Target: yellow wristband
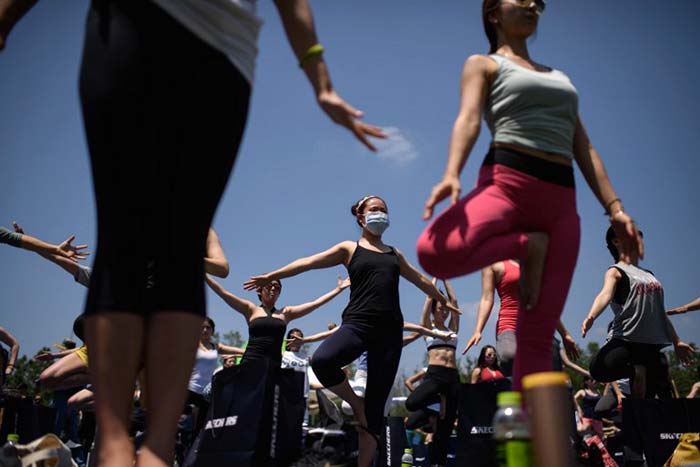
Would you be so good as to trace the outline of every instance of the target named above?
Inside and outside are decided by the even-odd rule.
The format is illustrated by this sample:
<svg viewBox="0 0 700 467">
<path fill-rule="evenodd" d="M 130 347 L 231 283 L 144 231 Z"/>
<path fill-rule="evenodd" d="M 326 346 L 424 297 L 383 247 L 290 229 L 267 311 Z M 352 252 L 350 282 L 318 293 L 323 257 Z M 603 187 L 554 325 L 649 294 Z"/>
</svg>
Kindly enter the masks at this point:
<svg viewBox="0 0 700 467">
<path fill-rule="evenodd" d="M 311 46 L 304 54 L 299 60 L 299 67 L 302 69 L 309 60 L 322 55 L 324 50 L 323 46 L 318 43 Z"/>
</svg>

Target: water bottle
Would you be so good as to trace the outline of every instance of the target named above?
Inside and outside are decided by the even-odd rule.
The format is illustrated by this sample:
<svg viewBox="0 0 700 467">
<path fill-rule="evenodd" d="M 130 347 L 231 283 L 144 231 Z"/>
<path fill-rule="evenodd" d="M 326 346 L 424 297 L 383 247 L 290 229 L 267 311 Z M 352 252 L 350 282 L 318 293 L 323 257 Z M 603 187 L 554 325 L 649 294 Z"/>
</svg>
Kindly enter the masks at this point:
<svg viewBox="0 0 700 467">
<path fill-rule="evenodd" d="M 498 409 L 493 419 L 494 439 L 496 443 L 496 466 L 501 467 L 531 467 L 531 439 L 527 415 L 521 407 L 521 394 L 517 392 L 501 392 L 497 396 Z"/>
<path fill-rule="evenodd" d="M 15 446 L 19 441 L 19 435 L 11 433 L 7 435 L 7 440 L 6 444 L 2 448 L 2 453 L 0 453 L 0 467 L 21 467 L 21 462 L 18 456 L 17 450 Z"/>
<path fill-rule="evenodd" d="M 404 448 L 404 453 L 401 458 L 401 467 L 411 467 L 413 466 L 413 462 L 412 449 L 410 448 Z"/>
</svg>

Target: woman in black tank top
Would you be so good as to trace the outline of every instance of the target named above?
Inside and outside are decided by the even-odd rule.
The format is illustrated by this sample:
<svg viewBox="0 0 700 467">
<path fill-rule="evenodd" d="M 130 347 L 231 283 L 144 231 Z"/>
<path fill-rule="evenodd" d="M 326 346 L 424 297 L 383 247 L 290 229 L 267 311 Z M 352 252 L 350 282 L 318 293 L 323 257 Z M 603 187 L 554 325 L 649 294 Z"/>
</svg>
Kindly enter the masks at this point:
<svg viewBox="0 0 700 467">
<path fill-rule="evenodd" d="M 411 265 L 398 250 L 382 243 L 382 234 L 389 224 L 386 203 L 378 196 L 367 196 L 353 205 L 351 211 L 363 230 L 359 242 L 344 241 L 321 253 L 294 261 L 275 271 L 252 278 L 243 285 L 248 290 L 259 288 L 283 278 L 294 276 L 312 269 L 326 268 L 342 264 L 348 268 L 351 285 L 350 301 L 343 313 L 343 325 L 315 351 L 312 362 L 314 372 L 322 384 L 351 405 L 360 430 L 359 467 L 371 465 L 383 423 L 383 410 L 397 371 L 401 353 L 403 318 L 400 307 L 398 285 L 401 275 L 437 301 L 459 313 L 429 280 Z M 367 382 L 364 400 L 353 392 L 342 368 L 355 360 L 366 350 L 368 354 Z"/>
<path fill-rule="evenodd" d="M 350 280 L 338 278 L 338 283 L 334 289 L 312 301 L 301 305 L 293 306 L 286 306 L 278 310 L 275 305 L 280 295 L 282 286 L 280 280 L 273 280 L 258 289 L 259 305 L 239 297 L 231 293 L 209 275 L 207 275 L 206 281 L 213 291 L 223 299 L 226 303 L 245 317 L 249 327 L 249 340 L 241 363 L 264 359 L 270 359 L 278 367 L 281 362 L 282 343 L 287 325 L 290 321 L 301 317 L 321 306 L 334 298 L 350 285 Z"/>
</svg>

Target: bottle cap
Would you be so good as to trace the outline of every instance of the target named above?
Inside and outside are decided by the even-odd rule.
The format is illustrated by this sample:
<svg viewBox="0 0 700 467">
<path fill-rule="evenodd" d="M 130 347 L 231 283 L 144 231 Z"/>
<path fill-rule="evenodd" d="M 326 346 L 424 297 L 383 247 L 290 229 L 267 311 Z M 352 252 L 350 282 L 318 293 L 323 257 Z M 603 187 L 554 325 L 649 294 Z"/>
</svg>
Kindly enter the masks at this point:
<svg viewBox="0 0 700 467">
<path fill-rule="evenodd" d="M 508 405 L 520 405 L 522 400 L 520 392 L 508 391 L 505 392 L 501 392 L 497 394 L 497 403 L 499 406 Z"/>
<path fill-rule="evenodd" d="M 561 372 L 542 372 L 528 375 L 522 378 L 522 385 L 524 390 L 529 390 L 536 387 L 545 386 L 567 386 L 569 379 L 568 374 Z"/>
<path fill-rule="evenodd" d="M 10 441 L 15 443 L 19 442 L 19 435 L 15 433 L 9 433 L 7 436 L 7 441 Z"/>
<path fill-rule="evenodd" d="M 405 448 L 404 451 L 405 454 L 411 454 L 412 452 L 412 448 Z"/>
</svg>

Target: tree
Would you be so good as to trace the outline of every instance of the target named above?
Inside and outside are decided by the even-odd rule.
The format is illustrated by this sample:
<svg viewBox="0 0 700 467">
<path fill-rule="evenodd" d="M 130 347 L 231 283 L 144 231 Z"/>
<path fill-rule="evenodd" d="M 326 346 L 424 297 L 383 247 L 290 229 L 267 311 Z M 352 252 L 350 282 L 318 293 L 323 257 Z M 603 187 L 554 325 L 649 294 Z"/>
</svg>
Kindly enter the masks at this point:
<svg viewBox="0 0 700 467">
<path fill-rule="evenodd" d="M 24 354 L 15 361 L 14 371 L 8 378 L 6 382 L 5 387 L 16 390 L 24 397 L 34 398 L 38 395 L 43 404 L 48 404 L 52 396 L 52 392 L 41 387 L 37 383 L 41 372 L 49 366 L 51 362 L 42 362 L 29 358 Z M 51 351 L 48 347 L 44 347 L 38 352 Z"/>
</svg>

